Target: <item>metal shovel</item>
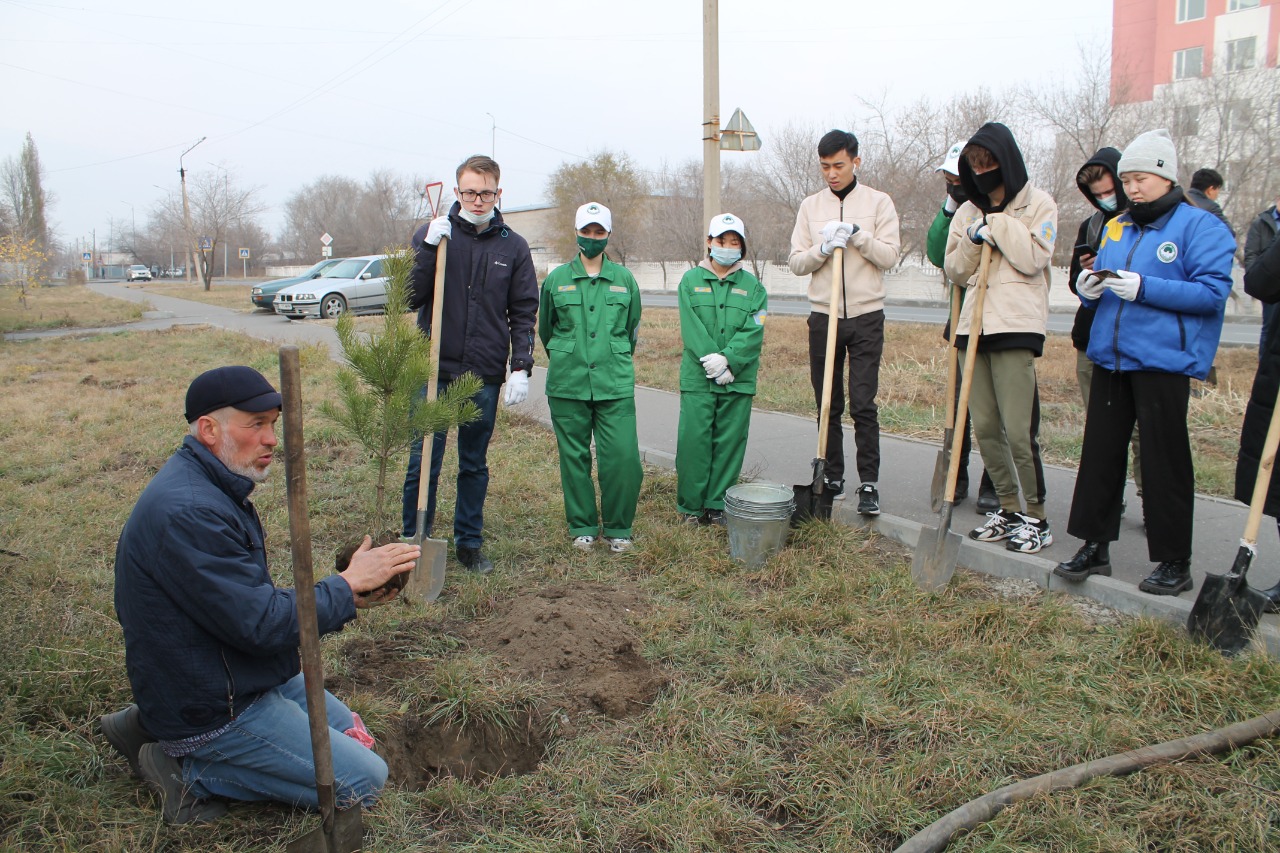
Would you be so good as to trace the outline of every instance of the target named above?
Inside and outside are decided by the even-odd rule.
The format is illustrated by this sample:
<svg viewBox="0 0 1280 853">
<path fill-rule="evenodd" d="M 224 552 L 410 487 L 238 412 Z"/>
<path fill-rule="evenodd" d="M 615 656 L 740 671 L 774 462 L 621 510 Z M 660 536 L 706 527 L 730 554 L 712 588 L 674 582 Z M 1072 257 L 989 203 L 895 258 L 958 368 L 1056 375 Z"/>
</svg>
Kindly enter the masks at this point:
<svg viewBox="0 0 1280 853">
<path fill-rule="evenodd" d="M 421 600 L 434 601 L 439 597 L 445 583 L 447 540 L 428 537 L 426 511 L 430 474 L 432 434 L 423 435 L 415 530 L 421 554 L 404 587 L 403 594 L 406 600 L 415 603 Z M 448 238 L 442 238 L 437 249 L 431 327 L 431 362 L 433 374 L 428 380 L 426 398 L 428 405 L 437 399 L 439 379 L 439 363 L 443 325 L 443 304 Z"/>
<path fill-rule="evenodd" d="M 922 527 L 916 544 L 911 570 L 913 579 L 924 590 L 934 590 L 945 586 L 953 575 L 962 541 L 960 535 L 949 531 L 954 501 L 955 486 L 958 476 L 961 446 L 964 434 L 963 418 L 967 412 L 974 367 L 981 334 L 984 303 L 992 251 L 990 244 L 984 241 L 969 334 L 956 418 L 957 427 L 954 431 L 943 502 L 939 512 L 939 522 L 936 528 Z M 953 337 L 957 330 L 953 327 Z"/>
<path fill-rule="evenodd" d="M 1262 451 L 1243 537 L 1232 566 L 1227 574 L 1207 574 L 1188 619 L 1187 628 L 1193 637 L 1206 641 L 1227 655 L 1234 655 L 1250 645 L 1253 632 L 1268 602 L 1263 593 L 1249 586 L 1246 575 L 1256 551 L 1257 536 L 1280 440 L 1280 399 L 1274 407 Z"/>
<path fill-rule="evenodd" d="M 958 350 L 954 347 L 955 333 L 958 322 L 961 302 L 956 285 L 949 283 L 950 322 L 948 328 L 950 332 L 946 389 L 946 415 L 943 440 L 935 462 L 935 467 L 931 484 L 931 511 L 936 512 L 940 510 L 945 497 L 947 475 L 950 465 L 952 439 L 958 422 L 963 422 L 963 417 L 958 414 L 953 404 L 956 400 L 956 384 L 958 361 Z"/>
<path fill-rule="evenodd" d="M 361 808 L 358 803 L 341 812 L 336 806 L 334 771 L 330 744 L 317 618 L 307 496 L 302 417 L 299 349 L 289 344 L 281 348 L 280 355 L 285 447 L 285 469 L 302 666 L 304 677 L 321 825 L 287 844 L 288 853 L 349 853 L 362 849 L 363 829 Z"/>
<path fill-rule="evenodd" d="M 844 249 L 837 247 L 833 254 L 833 277 L 829 301 L 828 326 L 821 402 L 820 406 L 817 451 L 813 460 L 812 479 L 808 484 L 794 486 L 795 508 L 792 515 L 791 524 L 795 526 L 811 518 L 829 520 L 832 514 L 834 495 L 826 486 L 825 478 L 826 452 L 830 415 L 838 321 L 836 307 L 844 276 L 843 257 Z"/>
</svg>

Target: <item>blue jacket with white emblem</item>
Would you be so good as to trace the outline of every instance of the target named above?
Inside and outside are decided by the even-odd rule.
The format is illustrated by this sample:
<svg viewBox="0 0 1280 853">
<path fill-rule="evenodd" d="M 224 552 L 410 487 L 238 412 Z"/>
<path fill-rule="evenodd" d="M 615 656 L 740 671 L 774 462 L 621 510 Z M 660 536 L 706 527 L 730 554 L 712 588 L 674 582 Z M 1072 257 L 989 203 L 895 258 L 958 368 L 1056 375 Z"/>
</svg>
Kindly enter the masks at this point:
<svg viewBox="0 0 1280 853">
<path fill-rule="evenodd" d="M 1111 220 L 1106 227 L 1094 269 L 1127 270 L 1141 274 L 1142 280 L 1136 300 L 1127 302 L 1108 289 L 1096 300 L 1081 298 L 1083 303 L 1097 308 L 1086 354 L 1093 363 L 1113 372 L 1146 371 L 1181 374 L 1202 380 L 1207 376 L 1219 344 L 1226 302 L 1232 286 L 1231 265 L 1236 243 L 1229 229 L 1214 215 L 1189 204 L 1180 203 L 1148 225 L 1138 225 L 1128 212 Z"/>
</svg>

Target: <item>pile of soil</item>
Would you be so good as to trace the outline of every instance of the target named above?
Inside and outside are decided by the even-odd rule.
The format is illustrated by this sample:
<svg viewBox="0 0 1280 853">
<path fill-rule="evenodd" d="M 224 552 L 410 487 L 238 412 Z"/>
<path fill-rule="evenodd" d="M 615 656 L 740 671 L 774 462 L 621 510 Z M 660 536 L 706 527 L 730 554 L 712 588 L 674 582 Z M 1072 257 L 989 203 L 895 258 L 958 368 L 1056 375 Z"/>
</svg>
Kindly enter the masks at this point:
<svg viewBox="0 0 1280 853">
<path fill-rule="evenodd" d="M 646 709 L 666 682 L 661 673 L 638 653 L 639 639 L 630 621 L 647 606 L 642 592 L 630 585 L 567 583 L 518 595 L 497 605 L 490 616 L 473 622 L 447 624 L 425 620 L 406 623 L 387 638 L 354 640 L 344 648 L 352 675 L 330 680 L 330 689 L 338 693 L 356 686 L 372 692 L 392 692 L 392 685 L 436 666 L 441 658 L 423 659 L 428 638 L 443 632 L 460 641 L 458 648 L 488 652 L 515 676 L 543 681 L 550 696 L 515 726 L 500 729 L 480 721 L 460 727 L 449 723 L 430 723 L 422 712 L 411 709 L 397 718 L 369 721 L 379 739 L 377 750 L 388 762 L 392 781 L 407 787 L 423 787 L 442 774 L 469 778 L 526 773 L 536 769 L 549 744 L 547 721 L 552 713 L 560 716 L 554 729 L 561 738 L 596 720 L 625 718 Z"/>
</svg>

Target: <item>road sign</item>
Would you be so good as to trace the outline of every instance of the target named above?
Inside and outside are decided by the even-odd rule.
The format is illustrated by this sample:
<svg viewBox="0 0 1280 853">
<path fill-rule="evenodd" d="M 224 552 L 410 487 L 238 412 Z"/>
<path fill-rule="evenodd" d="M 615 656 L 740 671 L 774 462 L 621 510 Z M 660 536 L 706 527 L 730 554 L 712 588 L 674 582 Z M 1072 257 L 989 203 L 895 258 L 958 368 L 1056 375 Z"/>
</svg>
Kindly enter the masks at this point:
<svg viewBox="0 0 1280 853">
<path fill-rule="evenodd" d="M 212 246 L 212 240 L 208 237 L 201 237 L 199 240 L 199 246 L 200 250 L 205 251 L 211 250 Z"/>
<path fill-rule="evenodd" d="M 327 245 L 322 247 L 322 256 L 327 258 L 332 256 L 332 247 Z"/>
<path fill-rule="evenodd" d="M 331 235 L 326 232 L 322 235 L 320 239 L 323 246 L 328 247 L 333 241 Z"/>
<path fill-rule="evenodd" d="M 92 255 L 90 251 L 82 252 L 82 261 L 86 263 L 90 263 L 92 259 Z"/>
<path fill-rule="evenodd" d="M 250 248 L 241 248 L 238 250 L 239 254 L 239 258 L 246 259 L 250 258 Z"/>
</svg>

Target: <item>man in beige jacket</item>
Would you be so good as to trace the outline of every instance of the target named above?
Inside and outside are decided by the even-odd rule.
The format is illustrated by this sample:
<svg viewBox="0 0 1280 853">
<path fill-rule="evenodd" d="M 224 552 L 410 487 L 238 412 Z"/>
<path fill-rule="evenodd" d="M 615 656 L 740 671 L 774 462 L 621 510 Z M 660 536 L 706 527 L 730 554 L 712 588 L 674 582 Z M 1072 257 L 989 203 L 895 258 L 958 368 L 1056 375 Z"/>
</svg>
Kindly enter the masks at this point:
<svg viewBox="0 0 1280 853">
<path fill-rule="evenodd" d="M 820 407 L 829 319 L 833 310 L 837 319 L 837 341 L 826 455 L 826 479 L 839 498 L 844 492 L 845 464 L 841 419 L 845 406 L 843 385 L 844 363 L 848 359 L 849 412 L 854 424 L 858 489 L 858 513 L 870 516 L 879 515 L 878 475 L 880 463 L 878 410 L 875 402 L 884 341 L 884 272 L 898 263 L 900 246 L 898 214 L 889 195 L 859 183 L 856 173 L 861 164 L 858 139 L 852 133 L 832 129 L 818 143 L 819 164 L 828 187 L 801 202 L 791 240 L 790 269 L 795 276 L 810 275 L 809 298 L 812 310 L 808 320 L 811 381 Z M 833 276 L 839 274 L 831 260 L 835 248 L 844 248 L 843 279 L 837 304 L 829 305 Z"/>
<path fill-rule="evenodd" d="M 1034 554 L 1054 541 L 1044 511 L 1045 485 L 1038 444 L 1038 413 L 1035 359 L 1042 355 L 1046 331 L 1051 260 L 1056 235 L 1057 207 L 1052 197 L 1029 183 L 1024 160 L 1011 132 L 1001 123 L 985 123 L 965 146 L 960 162 L 960 177 L 968 198 L 951 219 L 943 268 L 949 280 L 970 287 L 975 284 L 984 242 L 993 248 L 981 327 L 973 323 L 974 298 L 965 298 L 954 343 L 963 352 L 972 341 L 977 347 L 968 411 L 985 466 L 995 486 L 1002 508 L 989 514 L 987 522 L 968 534 L 977 541 L 1006 541 L 1007 550 Z"/>
</svg>

